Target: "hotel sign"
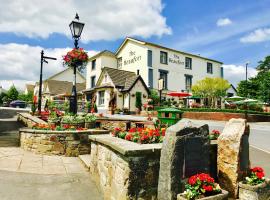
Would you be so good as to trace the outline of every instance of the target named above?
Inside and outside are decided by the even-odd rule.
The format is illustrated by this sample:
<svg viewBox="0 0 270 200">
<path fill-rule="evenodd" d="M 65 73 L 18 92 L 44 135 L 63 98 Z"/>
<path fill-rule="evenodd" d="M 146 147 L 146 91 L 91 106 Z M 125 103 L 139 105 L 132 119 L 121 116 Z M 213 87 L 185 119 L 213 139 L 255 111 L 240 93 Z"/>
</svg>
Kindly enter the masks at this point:
<svg viewBox="0 0 270 200">
<path fill-rule="evenodd" d="M 169 62 L 175 64 L 183 65 L 186 64 L 182 61 L 181 61 L 179 56 L 175 54 L 174 53 L 173 57 L 168 59 Z"/>
<path fill-rule="evenodd" d="M 124 65 L 126 65 L 131 64 L 137 62 L 141 60 L 141 56 L 136 56 L 136 52 L 134 51 L 130 51 L 129 54 L 129 59 L 125 59 L 124 61 Z"/>
</svg>

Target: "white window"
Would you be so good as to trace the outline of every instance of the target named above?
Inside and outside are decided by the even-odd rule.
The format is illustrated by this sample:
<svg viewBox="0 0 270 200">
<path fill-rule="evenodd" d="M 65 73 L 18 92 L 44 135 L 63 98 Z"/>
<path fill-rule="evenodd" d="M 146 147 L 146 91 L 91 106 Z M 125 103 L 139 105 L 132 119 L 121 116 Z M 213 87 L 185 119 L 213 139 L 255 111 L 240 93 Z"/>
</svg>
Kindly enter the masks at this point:
<svg viewBox="0 0 270 200">
<path fill-rule="evenodd" d="M 99 105 L 104 105 L 105 101 L 105 96 L 104 98 L 105 94 L 105 91 L 99 91 L 99 103 L 98 101 Z"/>
</svg>

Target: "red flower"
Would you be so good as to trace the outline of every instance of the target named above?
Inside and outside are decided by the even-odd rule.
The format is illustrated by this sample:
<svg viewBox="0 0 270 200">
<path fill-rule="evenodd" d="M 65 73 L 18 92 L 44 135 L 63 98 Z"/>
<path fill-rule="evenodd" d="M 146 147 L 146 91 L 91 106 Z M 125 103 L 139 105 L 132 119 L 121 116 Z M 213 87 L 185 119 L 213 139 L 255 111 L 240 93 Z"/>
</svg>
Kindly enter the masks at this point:
<svg viewBox="0 0 270 200">
<path fill-rule="evenodd" d="M 198 178 L 197 175 L 193 175 L 195 176 L 191 176 L 188 181 L 189 184 L 193 186 L 194 185 L 196 184 Z"/>
<path fill-rule="evenodd" d="M 265 172 L 256 172 L 256 176 L 260 179 L 261 179 L 265 176 L 264 173 Z"/>
<path fill-rule="evenodd" d="M 205 186 L 207 185 L 203 185 L 202 188 L 207 192 L 212 192 L 213 191 L 213 187 L 211 185 Z"/>
<path fill-rule="evenodd" d="M 132 128 L 128 131 L 131 133 L 132 133 L 136 132 L 136 128 Z"/>
<path fill-rule="evenodd" d="M 127 134 L 125 137 L 126 140 L 131 141 L 132 139 L 132 134 Z"/>
<path fill-rule="evenodd" d="M 264 170 L 260 167 L 255 167 L 250 170 L 253 172 L 264 172 Z"/>
</svg>

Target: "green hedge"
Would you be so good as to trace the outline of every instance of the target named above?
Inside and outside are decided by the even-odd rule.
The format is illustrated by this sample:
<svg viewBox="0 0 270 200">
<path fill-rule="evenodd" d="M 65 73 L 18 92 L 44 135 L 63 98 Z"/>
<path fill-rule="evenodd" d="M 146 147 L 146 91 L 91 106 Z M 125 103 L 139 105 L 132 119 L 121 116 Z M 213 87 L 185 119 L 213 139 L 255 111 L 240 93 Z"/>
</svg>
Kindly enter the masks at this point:
<svg viewBox="0 0 270 200">
<path fill-rule="evenodd" d="M 180 108 L 182 109 L 178 109 L 184 112 L 217 112 L 234 113 L 243 113 L 247 112 L 244 110 L 228 109 L 221 109 L 205 108 Z M 248 110 L 247 113 L 250 114 L 268 115 L 270 115 L 270 113 L 254 111 L 250 110 Z M 168 108 L 166 107 L 157 107 L 159 106 L 155 107 L 155 110 L 163 109 L 164 108 Z"/>
</svg>

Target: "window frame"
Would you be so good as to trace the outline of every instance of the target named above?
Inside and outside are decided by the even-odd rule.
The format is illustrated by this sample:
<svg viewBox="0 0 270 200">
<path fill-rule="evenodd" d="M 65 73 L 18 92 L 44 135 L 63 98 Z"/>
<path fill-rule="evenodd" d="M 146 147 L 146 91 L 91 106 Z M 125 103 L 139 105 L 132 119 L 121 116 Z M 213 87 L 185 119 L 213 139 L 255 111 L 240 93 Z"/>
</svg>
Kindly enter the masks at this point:
<svg viewBox="0 0 270 200">
<path fill-rule="evenodd" d="M 168 62 L 168 52 L 162 51 L 160 51 L 160 63 L 162 64 L 166 64 L 167 66 Z M 164 63 L 163 61 L 163 56 L 161 55 L 166 55 L 166 58 Z"/>
<path fill-rule="evenodd" d="M 209 62 L 207 62 L 207 73 L 209 74 L 213 74 L 213 63 Z M 211 67 L 209 71 L 209 69 L 210 65 Z"/>
<path fill-rule="evenodd" d="M 100 91 L 98 92 L 99 94 L 98 105 L 100 106 L 104 106 L 105 104 L 105 91 Z M 103 96 L 101 99 L 101 94 L 103 94 Z M 102 101 L 102 102 L 101 103 L 101 101 Z"/>
<path fill-rule="evenodd" d="M 159 69 L 159 79 L 161 79 L 162 78 L 163 79 L 163 89 L 168 90 L 168 73 L 170 73 L 166 70 Z M 165 75 L 165 79 L 164 81 L 164 78 L 163 78 L 160 76 L 162 75 L 160 74 Z"/>
<path fill-rule="evenodd" d="M 192 69 L 192 58 L 188 57 L 185 57 L 185 69 L 193 70 Z M 190 65 L 191 66 L 187 67 L 187 62 L 188 64 L 187 60 L 191 61 L 190 62 L 189 61 Z"/>
<path fill-rule="evenodd" d="M 193 76 L 188 74 L 185 74 L 185 87 L 186 91 L 191 91 L 192 87 L 192 82 Z M 187 85 L 189 79 L 190 80 L 190 84 L 188 89 L 188 83 Z"/>
<path fill-rule="evenodd" d="M 94 59 L 93 61 L 92 59 L 91 66 L 91 70 L 95 70 L 96 68 L 96 59 Z"/>
<path fill-rule="evenodd" d="M 95 87 L 96 83 L 96 76 L 94 75 L 95 76 L 91 76 L 91 88 Z M 93 78 L 94 80 L 94 85 L 93 82 Z"/>
</svg>

